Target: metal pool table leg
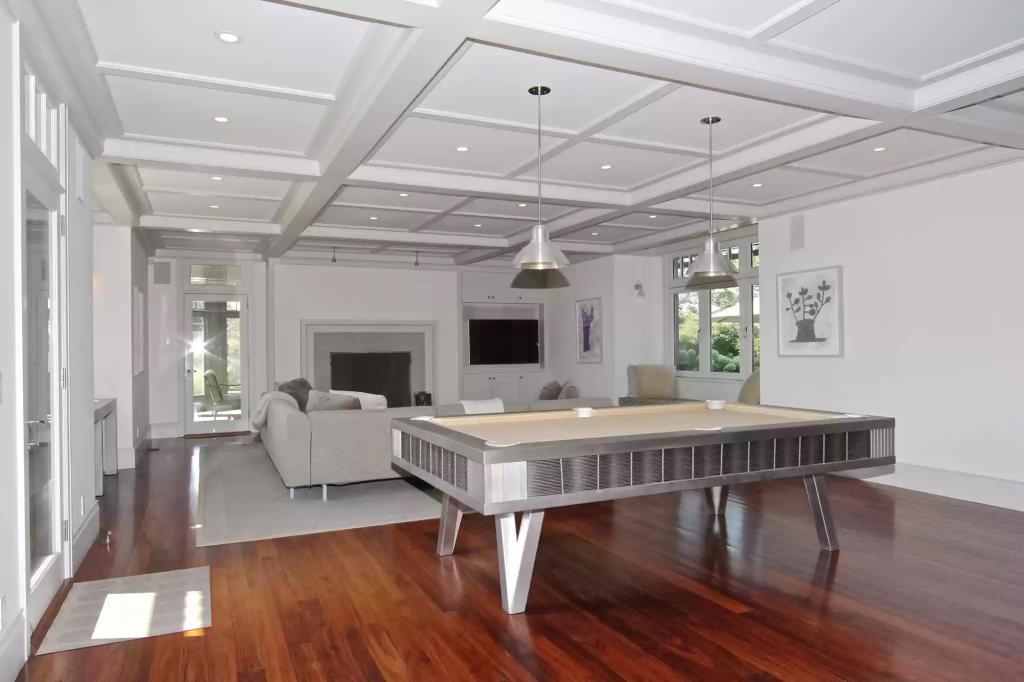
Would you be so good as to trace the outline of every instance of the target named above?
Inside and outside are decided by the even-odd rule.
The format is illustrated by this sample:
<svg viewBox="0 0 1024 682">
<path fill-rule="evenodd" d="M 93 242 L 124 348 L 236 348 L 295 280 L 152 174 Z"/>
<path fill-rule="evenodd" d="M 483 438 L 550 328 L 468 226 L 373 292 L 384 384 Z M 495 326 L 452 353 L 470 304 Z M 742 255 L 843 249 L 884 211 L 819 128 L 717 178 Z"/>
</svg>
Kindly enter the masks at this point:
<svg viewBox="0 0 1024 682">
<path fill-rule="evenodd" d="M 517 533 L 515 513 L 506 513 L 495 516 L 502 606 L 508 614 L 516 614 L 525 611 L 545 511 L 523 511 L 519 528 Z"/>
<path fill-rule="evenodd" d="M 715 486 L 704 489 L 707 503 L 712 512 L 716 516 L 724 516 L 729 490 L 729 486 Z"/>
<path fill-rule="evenodd" d="M 444 493 L 442 501 L 442 506 L 438 533 L 436 553 L 440 556 L 447 556 L 453 554 L 464 511 L 464 507 L 460 502 Z"/>
<path fill-rule="evenodd" d="M 804 481 L 812 516 L 814 520 L 820 544 L 823 550 L 831 552 L 839 549 L 838 539 L 827 493 L 824 475 L 804 476 Z"/>
</svg>

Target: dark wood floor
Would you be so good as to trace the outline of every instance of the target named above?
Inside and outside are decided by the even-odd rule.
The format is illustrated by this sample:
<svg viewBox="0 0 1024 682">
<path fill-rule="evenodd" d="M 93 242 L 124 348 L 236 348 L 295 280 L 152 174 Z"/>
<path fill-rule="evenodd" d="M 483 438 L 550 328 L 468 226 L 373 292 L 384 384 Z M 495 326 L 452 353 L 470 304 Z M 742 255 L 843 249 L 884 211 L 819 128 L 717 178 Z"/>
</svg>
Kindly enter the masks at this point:
<svg viewBox="0 0 1024 682">
<path fill-rule="evenodd" d="M 508 617 L 499 604 L 493 520 L 467 516 L 455 555 L 441 559 L 434 554 L 436 522 L 430 521 L 199 549 L 194 547 L 195 454 L 207 441 L 164 440 L 134 472 L 122 472 L 102 499 L 102 529 L 114 532 L 110 549 L 99 543 L 84 560 L 78 581 L 205 565 L 212 566 L 213 628 L 32 658 L 22 677 L 29 680 L 179 680 L 548 679 L 703 680 L 844 679 L 997 680 L 1024 679 L 1024 514 L 832 477 L 830 491 L 843 549 L 839 554 L 820 553 L 800 480 L 734 488 L 724 526 L 708 519 L 701 493 L 666 495 L 554 510 L 547 513 L 527 614 Z"/>
</svg>

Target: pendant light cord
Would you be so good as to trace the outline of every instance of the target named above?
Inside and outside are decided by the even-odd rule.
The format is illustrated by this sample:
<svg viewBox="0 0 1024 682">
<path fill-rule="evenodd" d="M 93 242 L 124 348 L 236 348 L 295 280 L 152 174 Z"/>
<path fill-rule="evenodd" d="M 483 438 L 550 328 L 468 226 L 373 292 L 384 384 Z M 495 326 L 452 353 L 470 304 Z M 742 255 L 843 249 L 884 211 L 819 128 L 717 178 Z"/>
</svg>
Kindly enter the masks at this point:
<svg viewBox="0 0 1024 682">
<path fill-rule="evenodd" d="M 542 200 L 541 179 L 542 173 L 541 146 L 541 114 L 542 86 L 538 85 L 537 106 L 538 111 L 537 116 L 538 125 L 537 126 L 537 181 L 538 203 L 538 224 L 542 224 Z"/>
<path fill-rule="evenodd" d="M 714 186 L 713 163 L 713 121 L 708 124 L 709 136 L 709 177 L 710 185 L 709 189 L 710 193 L 710 208 L 709 231 L 709 236 L 713 236 L 714 206 Z"/>
</svg>

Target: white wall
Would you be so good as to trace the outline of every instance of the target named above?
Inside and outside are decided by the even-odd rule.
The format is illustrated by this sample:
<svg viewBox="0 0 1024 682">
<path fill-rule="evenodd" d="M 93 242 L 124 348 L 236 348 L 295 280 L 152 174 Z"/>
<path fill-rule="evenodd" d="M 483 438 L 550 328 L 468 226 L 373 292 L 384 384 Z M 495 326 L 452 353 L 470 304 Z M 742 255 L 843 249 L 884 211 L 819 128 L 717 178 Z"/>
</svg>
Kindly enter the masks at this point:
<svg viewBox="0 0 1024 682">
<path fill-rule="evenodd" d="M 302 321 L 358 320 L 365 321 L 433 321 L 436 325 L 435 348 L 436 356 L 434 391 L 436 404 L 458 401 L 460 380 L 459 347 L 460 320 L 457 272 L 451 271 L 350 267 L 337 265 L 313 265 L 272 262 L 273 350 L 273 381 L 278 382 L 301 376 L 300 333 Z"/>
<path fill-rule="evenodd" d="M 147 436 L 149 427 L 149 404 L 148 368 L 133 376 L 133 350 L 132 346 L 133 286 L 143 290 L 145 300 L 147 263 L 145 249 L 136 232 L 127 226 L 97 225 L 94 229 L 94 263 L 93 288 L 95 295 L 93 323 L 94 333 L 94 352 L 95 394 L 97 398 L 117 398 L 118 468 L 134 468 L 136 450 Z"/>
<path fill-rule="evenodd" d="M 1021 256 L 1024 252 L 1020 195 L 1024 182 L 1024 162 L 962 175 L 806 211 L 804 248 L 790 249 L 790 216 L 764 220 L 760 225 L 762 316 L 762 400 L 767 403 L 892 416 L 896 419 L 897 461 L 903 463 L 1019 482 L 1024 481 L 1024 459 L 1021 455 L 1019 422 L 1024 412 L 1024 365 L 1017 356 L 1024 331 L 1021 297 Z M 780 358 L 777 353 L 776 278 L 777 273 L 837 264 L 844 267 L 845 356 L 841 358 Z M 984 481 L 964 478 L 961 488 L 947 486 L 946 494 L 998 504 L 983 494 Z M 899 466 L 890 483 L 929 489 L 917 469 Z M 1024 508 L 1024 487 L 1020 487 L 1017 504 Z"/>
<path fill-rule="evenodd" d="M 571 265 L 565 272 L 571 287 L 551 291 L 545 311 L 545 323 L 549 331 L 548 344 L 548 366 L 554 378 L 561 381 L 571 380 L 578 386 L 582 397 L 607 397 L 615 400 L 627 394 L 626 367 L 631 364 L 663 362 L 665 329 L 664 307 L 663 262 L 660 257 L 615 255 Z M 576 359 L 576 331 L 575 308 L 576 300 L 601 297 L 604 340 L 603 362 L 599 363 L 579 363 Z M 634 286 L 639 281 L 643 286 L 645 297 L 637 297 Z"/>
</svg>

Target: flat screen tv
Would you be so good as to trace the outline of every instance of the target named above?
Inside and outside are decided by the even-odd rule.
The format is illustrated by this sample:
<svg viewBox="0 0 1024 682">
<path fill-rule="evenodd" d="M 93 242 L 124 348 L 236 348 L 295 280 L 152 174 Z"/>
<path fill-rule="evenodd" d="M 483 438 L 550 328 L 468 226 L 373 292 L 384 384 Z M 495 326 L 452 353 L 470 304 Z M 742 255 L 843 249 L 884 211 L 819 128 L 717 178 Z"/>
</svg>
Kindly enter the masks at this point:
<svg viewBox="0 0 1024 682">
<path fill-rule="evenodd" d="M 470 319 L 469 327 L 470 365 L 531 364 L 539 363 L 539 321 L 526 319 Z"/>
</svg>

